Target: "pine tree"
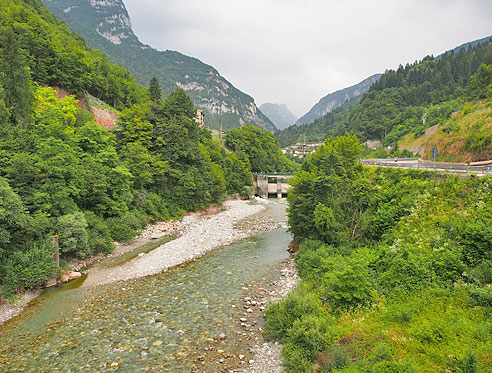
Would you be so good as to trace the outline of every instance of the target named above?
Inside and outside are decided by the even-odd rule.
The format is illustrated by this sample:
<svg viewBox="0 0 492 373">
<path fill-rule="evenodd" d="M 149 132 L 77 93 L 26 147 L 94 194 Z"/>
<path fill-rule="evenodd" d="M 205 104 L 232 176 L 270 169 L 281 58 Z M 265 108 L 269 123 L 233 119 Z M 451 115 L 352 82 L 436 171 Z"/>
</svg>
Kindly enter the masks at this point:
<svg viewBox="0 0 492 373">
<path fill-rule="evenodd" d="M 161 101 L 162 97 L 162 92 L 158 81 L 156 77 L 157 76 L 153 76 L 150 81 L 149 90 L 149 95 L 151 100 L 155 103 Z"/>
<path fill-rule="evenodd" d="M 17 37 L 13 30 L 7 29 L 0 37 L 0 74 L 4 90 L 4 99 L 6 107 L 10 110 L 12 120 L 15 124 L 25 126 L 30 122 L 32 113 L 34 96 L 33 95 L 31 76 L 30 70 L 27 64 L 27 57 L 25 51 L 19 48 L 16 41 Z"/>
</svg>

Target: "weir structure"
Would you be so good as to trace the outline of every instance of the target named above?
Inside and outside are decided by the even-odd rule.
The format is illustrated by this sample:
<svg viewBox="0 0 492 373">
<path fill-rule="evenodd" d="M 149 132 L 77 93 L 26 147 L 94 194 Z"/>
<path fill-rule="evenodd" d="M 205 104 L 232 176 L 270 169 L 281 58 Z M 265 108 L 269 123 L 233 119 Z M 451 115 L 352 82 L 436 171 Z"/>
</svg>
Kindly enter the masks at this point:
<svg viewBox="0 0 492 373">
<path fill-rule="evenodd" d="M 287 196 L 288 190 L 291 187 L 288 183 L 288 179 L 292 177 L 292 174 L 284 173 L 253 173 L 254 194 L 262 198 L 266 199 L 270 197 L 284 198 Z"/>
</svg>

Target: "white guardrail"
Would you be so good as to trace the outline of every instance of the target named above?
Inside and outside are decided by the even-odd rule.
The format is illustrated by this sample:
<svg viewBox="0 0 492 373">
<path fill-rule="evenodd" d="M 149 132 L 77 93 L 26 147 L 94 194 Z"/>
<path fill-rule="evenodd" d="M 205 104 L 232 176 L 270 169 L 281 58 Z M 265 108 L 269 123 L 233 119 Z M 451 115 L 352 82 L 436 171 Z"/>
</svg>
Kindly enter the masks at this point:
<svg viewBox="0 0 492 373">
<path fill-rule="evenodd" d="M 487 175 L 492 174 L 492 165 L 472 166 L 464 164 L 437 162 L 422 162 L 421 160 L 414 158 L 402 158 L 397 160 L 393 159 L 361 159 L 362 164 L 382 167 L 386 167 L 429 170 L 462 174 L 468 174 Z"/>
</svg>

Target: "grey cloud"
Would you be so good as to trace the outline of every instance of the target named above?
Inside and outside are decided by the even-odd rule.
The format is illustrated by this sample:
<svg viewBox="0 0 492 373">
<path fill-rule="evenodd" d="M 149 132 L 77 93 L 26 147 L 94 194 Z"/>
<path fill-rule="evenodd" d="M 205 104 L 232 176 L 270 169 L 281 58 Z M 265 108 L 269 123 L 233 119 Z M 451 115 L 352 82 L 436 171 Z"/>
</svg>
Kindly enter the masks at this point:
<svg viewBox="0 0 492 373">
<path fill-rule="evenodd" d="M 377 72 L 419 59 L 428 54 L 436 55 L 465 42 L 492 34 L 491 22 L 492 4 L 491 0 L 422 0 L 410 1 L 380 0 L 376 1 L 358 0 L 335 1 L 325 0 L 251 0 L 247 1 L 227 0 L 125 0 L 136 33 L 142 41 L 160 50 L 171 49 L 196 57 L 218 69 L 220 73 L 240 89 L 254 97 L 259 105 L 264 102 L 285 102 L 294 114 L 301 116 L 321 97 L 336 90 L 352 85 Z"/>
</svg>

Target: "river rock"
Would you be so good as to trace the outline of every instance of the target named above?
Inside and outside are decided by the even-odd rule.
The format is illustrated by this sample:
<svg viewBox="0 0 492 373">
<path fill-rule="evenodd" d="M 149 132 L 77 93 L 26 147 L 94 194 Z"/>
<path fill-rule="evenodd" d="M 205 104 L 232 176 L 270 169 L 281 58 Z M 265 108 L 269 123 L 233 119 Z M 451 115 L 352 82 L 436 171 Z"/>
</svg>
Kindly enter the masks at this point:
<svg viewBox="0 0 492 373">
<path fill-rule="evenodd" d="M 218 335 L 217 338 L 218 340 L 222 340 L 226 338 L 226 335 L 223 333 L 222 333 Z"/>
<path fill-rule="evenodd" d="M 75 278 L 79 278 L 81 277 L 81 273 L 79 272 L 71 272 L 69 276 L 70 280 L 77 279 Z"/>
<path fill-rule="evenodd" d="M 60 278 L 60 280 L 63 284 L 64 283 L 68 282 L 70 278 L 69 277 L 67 274 L 63 274 Z"/>
</svg>

